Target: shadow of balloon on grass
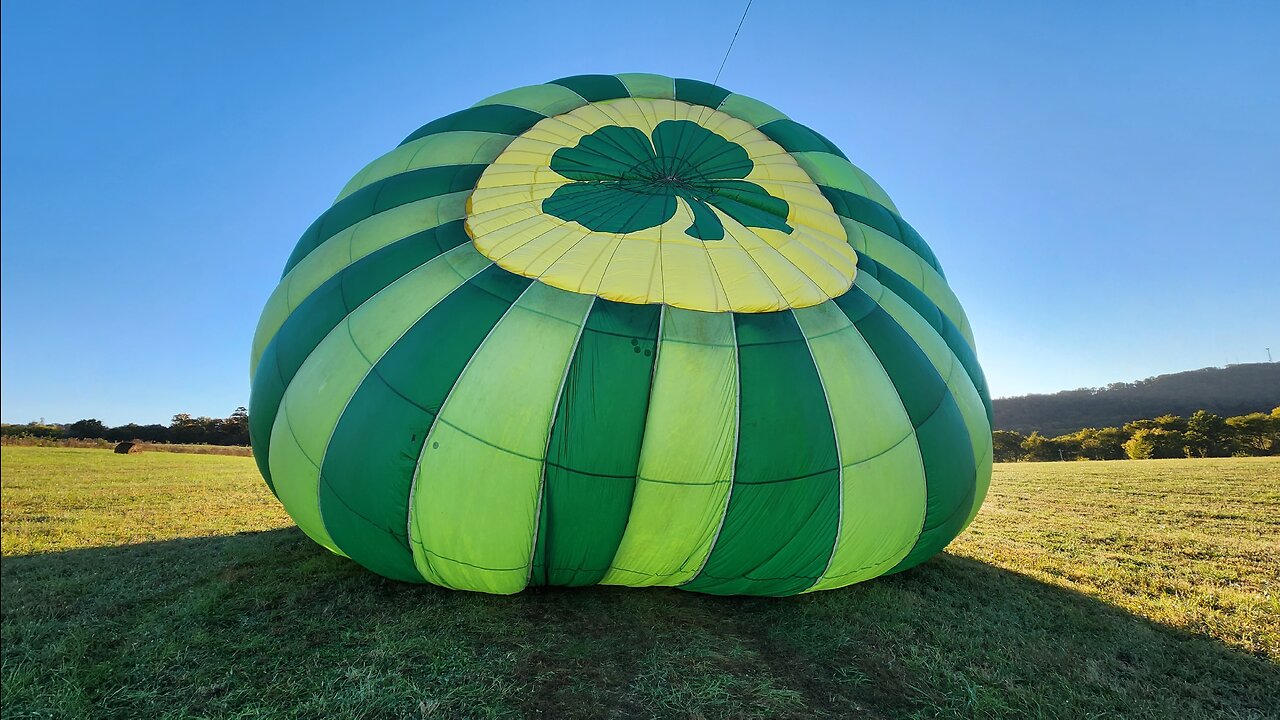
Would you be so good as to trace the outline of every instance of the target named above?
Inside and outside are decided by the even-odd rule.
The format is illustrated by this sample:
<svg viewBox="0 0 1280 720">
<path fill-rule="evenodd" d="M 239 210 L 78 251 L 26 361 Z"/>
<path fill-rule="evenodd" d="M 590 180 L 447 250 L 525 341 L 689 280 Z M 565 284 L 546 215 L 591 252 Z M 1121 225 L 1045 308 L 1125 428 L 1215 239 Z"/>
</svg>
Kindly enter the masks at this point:
<svg viewBox="0 0 1280 720">
<path fill-rule="evenodd" d="M 543 588 L 504 598 L 387 581 L 322 550 L 293 529 L 79 550 L 3 559 L 3 707 L 7 713 L 98 716 L 587 717 L 1087 717 L 1266 717 L 1280 706 L 1280 666 L 1211 639 L 1149 621 L 1081 594 L 975 561 L 944 554 L 912 571 L 839 590 L 785 599 L 712 597 L 668 589 Z"/>
</svg>

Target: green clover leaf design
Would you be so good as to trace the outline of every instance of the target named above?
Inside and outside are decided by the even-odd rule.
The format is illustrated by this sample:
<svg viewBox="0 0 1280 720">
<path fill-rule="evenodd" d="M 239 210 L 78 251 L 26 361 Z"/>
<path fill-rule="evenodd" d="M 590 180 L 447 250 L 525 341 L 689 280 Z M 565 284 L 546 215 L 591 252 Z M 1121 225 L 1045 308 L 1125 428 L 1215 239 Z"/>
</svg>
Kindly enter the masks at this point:
<svg viewBox="0 0 1280 720">
<path fill-rule="evenodd" d="M 605 126 L 583 137 L 575 147 L 559 149 L 551 158 L 551 170 L 576 182 L 564 184 L 542 203 L 543 212 L 568 221 L 575 221 L 593 231 L 615 233 L 633 232 L 659 226 L 674 217 L 679 197 L 690 206 L 694 219 L 686 234 L 704 241 L 723 240 L 724 226 L 709 205 L 745 226 L 776 229 L 789 234 L 793 231 L 787 223 L 788 203 L 745 179 L 754 164 L 743 147 L 689 120 L 666 120 L 655 126 L 651 139 L 635 127 Z"/>
</svg>

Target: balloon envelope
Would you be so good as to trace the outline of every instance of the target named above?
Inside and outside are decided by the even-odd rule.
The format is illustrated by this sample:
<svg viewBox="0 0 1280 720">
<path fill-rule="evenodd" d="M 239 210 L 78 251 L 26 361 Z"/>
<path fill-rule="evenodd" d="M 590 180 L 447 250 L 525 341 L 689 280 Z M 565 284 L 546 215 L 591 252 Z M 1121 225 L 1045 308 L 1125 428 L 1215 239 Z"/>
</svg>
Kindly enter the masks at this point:
<svg viewBox="0 0 1280 720">
<path fill-rule="evenodd" d="M 359 172 L 301 237 L 260 320 L 252 350 L 251 436 L 262 476 L 304 533 L 327 548 L 389 578 L 506 594 L 534 585 L 663 585 L 716 594 L 784 595 L 840 587 L 919 564 L 939 551 L 967 525 L 982 502 L 991 472 L 990 402 L 967 320 L 933 253 L 878 185 L 827 139 L 764 103 L 704 82 L 643 74 L 577 76 L 505 92 L 425 125 Z"/>
</svg>

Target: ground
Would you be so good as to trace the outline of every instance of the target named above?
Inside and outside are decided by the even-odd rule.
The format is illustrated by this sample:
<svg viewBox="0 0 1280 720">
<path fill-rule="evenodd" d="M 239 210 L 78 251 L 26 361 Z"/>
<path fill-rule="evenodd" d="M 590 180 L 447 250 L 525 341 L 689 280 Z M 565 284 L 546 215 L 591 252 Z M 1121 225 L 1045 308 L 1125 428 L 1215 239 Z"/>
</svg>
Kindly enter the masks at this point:
<svg viewBox="0 0 1280 720">
<path fill-rule="evenodd" d="M 2 701 L 4 718 L 623 717 L 719 718 L 814 717 L 1276 718 L 1280 708 L 1280 458 L 997 465 L 990 495 L 975 523 L 941 555 L 911 571 L 840 590 L 787 599 L 719 598 L 666 589 L 543 589 L 503 598 L 385 581 L 317 547 L 299 533 L 264 487 L 250 458 L 152 453 L 121 455 L 90 449 L 3 447 Z"/>
</svg>

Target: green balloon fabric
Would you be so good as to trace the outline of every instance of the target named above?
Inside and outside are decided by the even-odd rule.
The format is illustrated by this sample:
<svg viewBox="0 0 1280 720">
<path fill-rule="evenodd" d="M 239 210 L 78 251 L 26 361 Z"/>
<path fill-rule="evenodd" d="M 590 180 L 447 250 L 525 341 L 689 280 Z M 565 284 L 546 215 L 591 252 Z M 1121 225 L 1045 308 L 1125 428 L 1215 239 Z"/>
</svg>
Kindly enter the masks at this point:
<svg viewBox="0 0 1280 720">
<path fill-rule="evenodd" d="M 704 82 L 645 74 L 574 76 L 502 93 L 423 126 L 359 172 L 299 240 L 258 324 L 251 356 L 250 430 L 257 467 L 289 514 L 313 541 L 388 578 L 491 593 L 515 593 L 531 585 L 673 586 L 703 593 L 781 596 L 837 588 L 918 565 L 937 553 L 966 527 L 982 504 L 991 474 L 991 404 L 967 319 L 932 252 L 881 188 L 827 139 L 764 103 Z"/>
</svg>

